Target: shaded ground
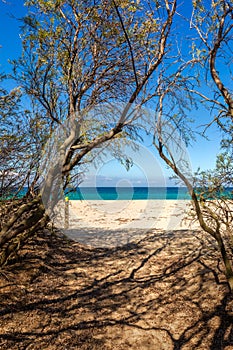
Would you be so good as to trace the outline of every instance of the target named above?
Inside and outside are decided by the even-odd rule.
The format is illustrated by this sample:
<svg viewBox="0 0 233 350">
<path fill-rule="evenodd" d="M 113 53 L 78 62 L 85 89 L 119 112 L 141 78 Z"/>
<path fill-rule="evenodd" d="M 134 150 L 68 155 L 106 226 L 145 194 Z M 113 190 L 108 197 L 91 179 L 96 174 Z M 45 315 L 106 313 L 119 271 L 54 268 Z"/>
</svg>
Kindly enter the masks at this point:
<svg viewBox="0 0 233 350">
<path fill-rule="evenodd" d="M 22 249 L 17 261 L 13 261 L 0 275 L 1 306 L 0 311 L 0 350 L 26 349 L 31 350 L 70 350 L 74 349 L 87 350 L 125 350 L 129 349 L 146 350 L 191 350 L 195 349 L 202 350 L 233 350 L 233 299 L 228 293 L 219 257 L 213 242 L 207 240 L 197 231 L 180 230 L 164 233 L 154 231 L 145 238 L 118 248 L 106 249 L 90 249 L 68 240 L 61 236 L 44 232 Z"/>
</svg>

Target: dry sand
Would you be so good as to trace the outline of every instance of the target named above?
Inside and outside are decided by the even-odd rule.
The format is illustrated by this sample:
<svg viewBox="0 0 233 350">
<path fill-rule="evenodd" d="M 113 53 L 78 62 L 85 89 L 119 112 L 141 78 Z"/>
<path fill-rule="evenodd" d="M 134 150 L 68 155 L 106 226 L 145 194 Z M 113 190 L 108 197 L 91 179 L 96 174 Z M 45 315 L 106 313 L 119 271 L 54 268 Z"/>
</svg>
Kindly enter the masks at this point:
<svg viewBox="0 0 233 350">
<path fill-rule="evenodd" d="M 143 237 L 149 232 L 156 230 L 161 231 L 184 229 L 195 229 L 199 226 L 187 219 L 187 212 L 190 207 L 190 201 L 186 200 L 116 200 L 106 200 L 78 201 L 69 201 L 69 225 L 68 229 L 64 229 L 64 224 L 65 220 L 64 215 L 64 206 L 61 206 L 58 227 L 70 238 L 84 244 L 90 245 L 94 247 L 108 247 L 119 246 L 134 241 Z"/>
<path fill-rule="evenodd" d="M 31 350 L 204 350 L 233 350 L 233 296 L 229 294 L 219 254 L 215 242 L 200 230 L 187 229 L 189 223 L 182 220 L 188 207 L 189 201 L 151 201 L 75 201 L 69 203 L 69 228 L 63 231 L 78 242 L 71 241 L 58 232 L 42 231 L 20 250 L 18 260 L 13 261 L 0 274 L 1 303 L 0 318 L 0 350 L 26 349 Z M 64 207 L 60 206 L 60 214 L 64 224 Z"/>
<path fill-rule="evenodd" d="M 201 231 L 176 230 L 165 233 L 160 232 L 148 233 L 147 238 L 116 248 L 89 248 L 50 233 L 43 232 L 20 251 L 19 261 L 6 267 L 0 276 L 1 301 L 0 320 L 0 350 L 7 350 L 119 350 L 233 350 L 233 297 L 227 293 L 227 288 L 218 253 L 213 242 L 207 240 Z"/>
</svg>

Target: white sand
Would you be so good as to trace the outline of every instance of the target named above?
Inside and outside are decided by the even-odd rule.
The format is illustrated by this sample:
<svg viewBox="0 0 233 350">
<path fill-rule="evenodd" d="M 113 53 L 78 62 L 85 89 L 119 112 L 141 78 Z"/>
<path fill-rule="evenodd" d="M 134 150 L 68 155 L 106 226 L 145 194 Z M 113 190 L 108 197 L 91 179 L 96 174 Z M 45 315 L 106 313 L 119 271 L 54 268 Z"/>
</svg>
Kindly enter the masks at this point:
<svg viewBox="0 0 233 350">
<path fill-rule="evenodd" d="M 69 209 L 70 215 L 70 227 L 80 226 L 85 227 L 110 229 L 115 230 L 126 228 L 134 228 L 147 229 L 154 228 L 164 230 L 171 229 L 188 228 L 188 223 L 183 221 L 185 214 L 189 207 L 190 201 L 184 200 L 118 200 L 114 201 L 108 200 L 93 200 L 91 201 L 70 201 Z"/>
<path fill-rule="evenodd" d="M 195 229 L 199 226 L 185 219 L 190 206 L 190 201 L 186 200 L 118 200 L 114 201 L 108 200 L 87 200 L 83 201 L 77 200 L 75 201 L 69 201 L 69 225 L 68 229 L 64 229 L 64 206 L 61 206 L 60 213 L 60 218 L 55 224 L 59 227 L 71 238 L 83 243 L 95 246 L 113 246 L 125 244 L 139 239 L 149 231 L 167 231 L 191 229 Z"/>
</svg>

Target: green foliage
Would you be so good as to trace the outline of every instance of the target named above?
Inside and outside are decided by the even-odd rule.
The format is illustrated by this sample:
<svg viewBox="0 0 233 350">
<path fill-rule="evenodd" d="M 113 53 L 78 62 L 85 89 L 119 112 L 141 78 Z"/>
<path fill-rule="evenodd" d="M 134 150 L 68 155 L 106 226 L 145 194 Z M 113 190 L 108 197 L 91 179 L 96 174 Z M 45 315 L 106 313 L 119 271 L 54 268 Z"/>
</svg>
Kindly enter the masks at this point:
<svg viewBox="0 0 233 350">
<path fill-rule="evenodd" d="M 143 83 L 143 93 L 137 95 L 137 104 L 143 104 L 146 96 L 151 87 L 143 82 L 150 68 L 154 63 L 159 55 L 158 44 L 161 40 L 161 33 L 168 14 L 163 7 L 165 1 L 133 1 L 125 0 L 113 2 L 65 0 L 54 1 L 42 0 L 29 0 L 24 2 L 28 9 L 28 13 L 21 21 L 21 34 L 23 49 L 21 58 L 12 62 L 14 70 L 14 78 L 21 87 L 23 94 L 29 99 L 31 109 L 27 114 L 30 118 L 30 125 L 33 135 L 38 135 L 37 150 L 43 149 L 47 139 L 57 127 L 71 118 L 75 118 L 78 125 L 78 130 L 72 142 L 73 145 L 80 145 L 81 150 L 98 137 L 104 137 L 118 122 L 121 114 L 139 84 Z M 115 148 L 108 144 L 109 149 L 117 158 L 122 159 L 125 142 L 131 139 L 135 139 L 135 129 L 130 124 L 126 126 L 126 133 L 121 132 L 122 142 Z M 116 101 L 124 106 L 118 110 L 106 112 L 97 111 L 96 106 L 107 103 L 114 106 Z M 66 162 L 71 162 L 76 152 L 66 149 Z M 130 118 L 130 111 L 126 118 Z M 91 151 L 95 154 L 101 152 Z M 88 154 L 85 159 L 89 161 Z"/>
<path fill-rule="evenodd" d="M 200 171 L 196 175 L 196 185 L 199 190 L 199 194 L 204 198 L 221 199 L 225 198 L 229 198 L 229 192 L 226 192 L 227 189 L 233 186 L 233 154 L 225 151 L 225 152 L 218 155 L 216 160 L 216 164 L 215 168 L 210 170 L 204 171 Z"/>
<path fill-rule="evenodd" d="M 5 89 L 1 89 L 0 98 L 0 198 L 7 197 L 12 189 L 12 186 L 16 186 L 20 183 L 21 179 L 19 179 L 22 168 L 22 164 L 27 157 L 27 151 L 26 147 L 27 143 L 25 140 L 26 134 L 22 124 L 22 119 L 19 114 L 19 104 L 21 96 L 20 89 L 14 89 L 8 93 Z"/>
<path fill-rule="evenodd" d="M 17 191 L 19 191 L 22 187 L 30 185 L 37 176 L 38 164 L 42 147 L 48 134 L 48 124 L 36 111 L 32 105 L 30 110 L 24 107 L 25 102 L 23 99 L 21 87 L 17 87 L 9 91 L 5 89 L 0 89 L 0 190 L 1 198 L 7 198 Z M 5 85 L 6 77 L 2 76 L 1 81 L 2 85 Z"/>
</svg>

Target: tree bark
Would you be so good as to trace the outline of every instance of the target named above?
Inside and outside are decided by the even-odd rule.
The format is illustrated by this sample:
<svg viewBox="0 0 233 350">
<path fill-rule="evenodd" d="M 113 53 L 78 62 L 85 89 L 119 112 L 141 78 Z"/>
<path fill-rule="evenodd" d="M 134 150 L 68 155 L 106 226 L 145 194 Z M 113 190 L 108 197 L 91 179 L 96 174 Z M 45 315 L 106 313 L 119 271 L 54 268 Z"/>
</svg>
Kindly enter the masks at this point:
<svg viewBox="0 0 233 350">
<path fill-rule="evenodd" d="M 11 257 L 15 255 L 22 245 L 40 229 L 45 228 L 49 220 L 49 218 L 45 211 L 45 209 L 40 196 L 38 196 L 31 201 L 26 203 L 19 203 L 19 207 L 15 211 L 11 219 L 9 220 L 9 213 L 5 215 L 2 219 L 6 221 L 2 228 L 0 232 L 0 266 L 4 266 L 8 262 Z"/>
</svg>

